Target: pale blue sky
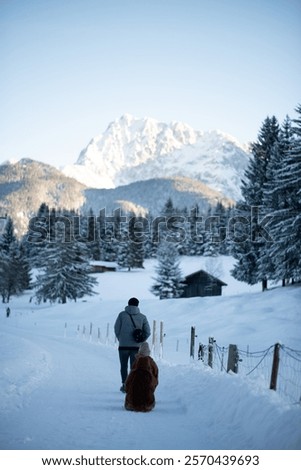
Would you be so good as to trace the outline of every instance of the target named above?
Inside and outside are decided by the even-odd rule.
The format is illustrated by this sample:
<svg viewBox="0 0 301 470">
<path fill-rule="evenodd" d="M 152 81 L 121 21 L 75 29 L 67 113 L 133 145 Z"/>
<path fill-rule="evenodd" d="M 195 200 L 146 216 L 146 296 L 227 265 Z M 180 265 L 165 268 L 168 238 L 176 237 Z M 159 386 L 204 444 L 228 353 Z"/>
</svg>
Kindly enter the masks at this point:
<svg viewBox="0 0 301 470">
<path fill-rule="evenodd" d="M 267 115 L 275 114 L 281 123 L 287 114 L 295 118 L 295 108 L 301 101 L 301 0 L 0 0 L 0 163 L 9 158 L 32 158 L 59 166 L 76 161 L 80 152 L 94 136 L 104 131 L 110 122 L 125 113 L 130 113 L 137 117 L 149 117 L 168 122 L 175 120 L 183 121 L 199 130 L 219 129 L 232 135 L 242 142 L 255 140 L 262 122 Z"/>
</svg>

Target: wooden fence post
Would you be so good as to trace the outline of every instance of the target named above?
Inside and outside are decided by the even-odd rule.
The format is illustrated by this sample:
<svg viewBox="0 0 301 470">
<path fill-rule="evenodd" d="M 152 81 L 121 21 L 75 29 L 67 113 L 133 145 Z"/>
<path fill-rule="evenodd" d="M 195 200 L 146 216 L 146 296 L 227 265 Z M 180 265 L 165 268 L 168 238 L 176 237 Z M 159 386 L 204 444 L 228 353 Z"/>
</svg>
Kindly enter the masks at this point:
<svg viewBox="0 0 301 470">
<path fill-rule="evenodd" d="M 161 320 L 160 325 L 160 344 L 159 357 L 162 358 L 163 356 L 163 336 L 164 338 L 163 329 L 163 323 Z"/>
<path fill-rule="evenodd" d="M 276 391 L 277 383 L 277 379 L 279 366 L 280 358 L 280 347 L 281 347 L 279 343 L 276 343 L 274 346 L 274 351 L 273 360 L 271 377 L 270 384 L 270 389 Z"/>
<path fill-rule="evenodd" d="M 190 349 L 190 356 L 193 360 L 194 359 L 195 349 L 195 327 L 191 327 L 191 332 Z"/>
<path fill-rule="evenodd" d="M 153 325 L 152 342 L 152 352 L 155 356 L 156 342 L 156 320 L 153 320 Z"/>
<path fill-rule="evenodd" d="M 222 351 L 221 362 L 221 371 L 225 370 L 224 369 L 224 359 L 225 349 L 226 348 L 222 347 Z"/>
<path fill-rule="evenodd" d="M 201 343 L 199 343 L 198 356 L 198 360 L 200 360 L 204 362 L 204 358 L 205 350 L 204 345 Z"/>
<path fill-rule="evenodd" d="M 227 368 L 227 372 L 232 371 L 235 373 L 239 372 L 238 371 L 238 367 L 239 357 L 237 345 L 231 344 L 229 346 L 228 359 Z"/>
<path fill-rule="evenodd" d="M 213 337 L 209 337 L 208 352 L 208 364 L 212 369 L 213 367 L 213 355 L 214 341 L 215 341 Z"/>
</svg>

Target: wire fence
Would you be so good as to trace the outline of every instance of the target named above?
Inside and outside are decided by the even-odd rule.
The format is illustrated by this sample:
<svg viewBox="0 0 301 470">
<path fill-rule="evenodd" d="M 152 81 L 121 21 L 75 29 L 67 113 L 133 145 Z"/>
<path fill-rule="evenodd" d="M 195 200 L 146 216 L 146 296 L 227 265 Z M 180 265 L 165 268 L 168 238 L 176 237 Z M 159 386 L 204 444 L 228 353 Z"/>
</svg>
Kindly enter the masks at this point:
<svg viewBox="0 0 301 470">
<path fill-rule="evenodd" d="M 226 372 L 232 371 L 239 374 L 247 377 L 258 385 L 275 390 L 283 399 L 291 404 L 297 404 L 301 405 L 301 351 L 299 351 L 277 343 L 264 350 L 252 352 L 248 350 L 243 350 L 238 348 L 234 344 L 227 347 L 219 346 L 214 339 L 210 338 L 207 346 L 200 343 L 198 351 L 198 359 L 202 361 L 214 369 Z M 231 346 L 235 347 L 234 352 L 234 357 L 230 358 Z M 275 351 L 278 351 L 277 356 L 275 361 Z"/>
<path fill-rule="evenodd" d="M 227 373 L 231 371 L 245 377 L 254 382 L 254 386 L 259 386 L 263 388 L 275 390 L 284 400 L 291 404 L 296 404 L 301 405 L 301 351 L 279 344 L 272 345 L 265 350 L 253 351 L 240 349 L 237 345 L 220 346 L 213 337 L 209 337 L 208 344 L 195 344 L 195 328 L 191 326 L 190 347 L 190 358 L 198 360 L 211 367 L 212 369 Z M 96 327 L 91 323 L 86 326 L 78 325 L 77 330 L 77 336 L 83 339 L 96 341 L 103 344 L 109 345 L 118 344 L 112 328 L 109 323 L 101 329 Z M 156 357 L 163 357 L 164 336 L 163 331 L 163 323 L 157 324 L 154 320 L 152 332 L 152 350 Z M 67 324 L 65 324 L 65 337 L 67 333 Z"/>
</svg>

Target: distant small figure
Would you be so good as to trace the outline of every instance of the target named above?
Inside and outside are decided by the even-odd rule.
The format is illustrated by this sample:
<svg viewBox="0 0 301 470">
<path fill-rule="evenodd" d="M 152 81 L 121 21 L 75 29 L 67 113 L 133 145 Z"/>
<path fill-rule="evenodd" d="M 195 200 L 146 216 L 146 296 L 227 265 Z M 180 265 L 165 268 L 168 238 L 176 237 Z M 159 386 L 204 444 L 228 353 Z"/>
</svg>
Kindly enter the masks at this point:
<svg viewBox="0 0 301 470">
<path fill-rule="evenodd" d="M 10 309 L 11 308 L 7 307 L 6 312 L 6 317 L 8 318 L 10 315 Z"/>
<path fill-rule="evenodd" d="M 148 343 L 144 342 L 140 347 L 131 371 L 126 380 L 125 385 L 126 394 L 125 401 L 125 408 L 131 411 L 150 412 L 155 406 L 155 390 L 158 384 L 158 368 L 156 363 L 150 356 L 150 349 Z"/>
</svg>

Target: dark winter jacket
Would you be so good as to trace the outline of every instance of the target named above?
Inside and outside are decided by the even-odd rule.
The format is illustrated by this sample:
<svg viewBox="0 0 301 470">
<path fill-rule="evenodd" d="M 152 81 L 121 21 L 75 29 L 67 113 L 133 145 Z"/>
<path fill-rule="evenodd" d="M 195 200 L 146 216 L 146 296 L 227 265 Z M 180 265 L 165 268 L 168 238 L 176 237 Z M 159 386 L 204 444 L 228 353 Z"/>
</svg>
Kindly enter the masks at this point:
<svg viewBox="0 0 301 470">
<path fill-rule="evenodd" d="M 130 305 L 131 306 L 126 306 L 124 311 L 120 312 L 116 320 L 114 327 L 115 334 L 119 342 L 119 347 L 139 347 L 140 343 L 136 343 L 133 337 L 133 332 L 135 328 L 140 328 L 144 331 L 145 340 L 149 337 L 151 333 L 149 324 L 147 319 L 145 315 L 141 313 L 139 307 L 134 306 Z M 131 314 L 136 327 L 133 324 L 129 314 Z"/>
<path fill-rule="evenodd" d="M 149 356 L 140 356 L 138 355 L 134 363 L 131 371 L 125 383 L 126 392 L 125 403 L 125 408 L 130 411 L 145 412 L 151 411 L 155 405 L 155 397 L 154 393 L 158 383 L 158 368 L 154 360 Z"/>
</svg>

